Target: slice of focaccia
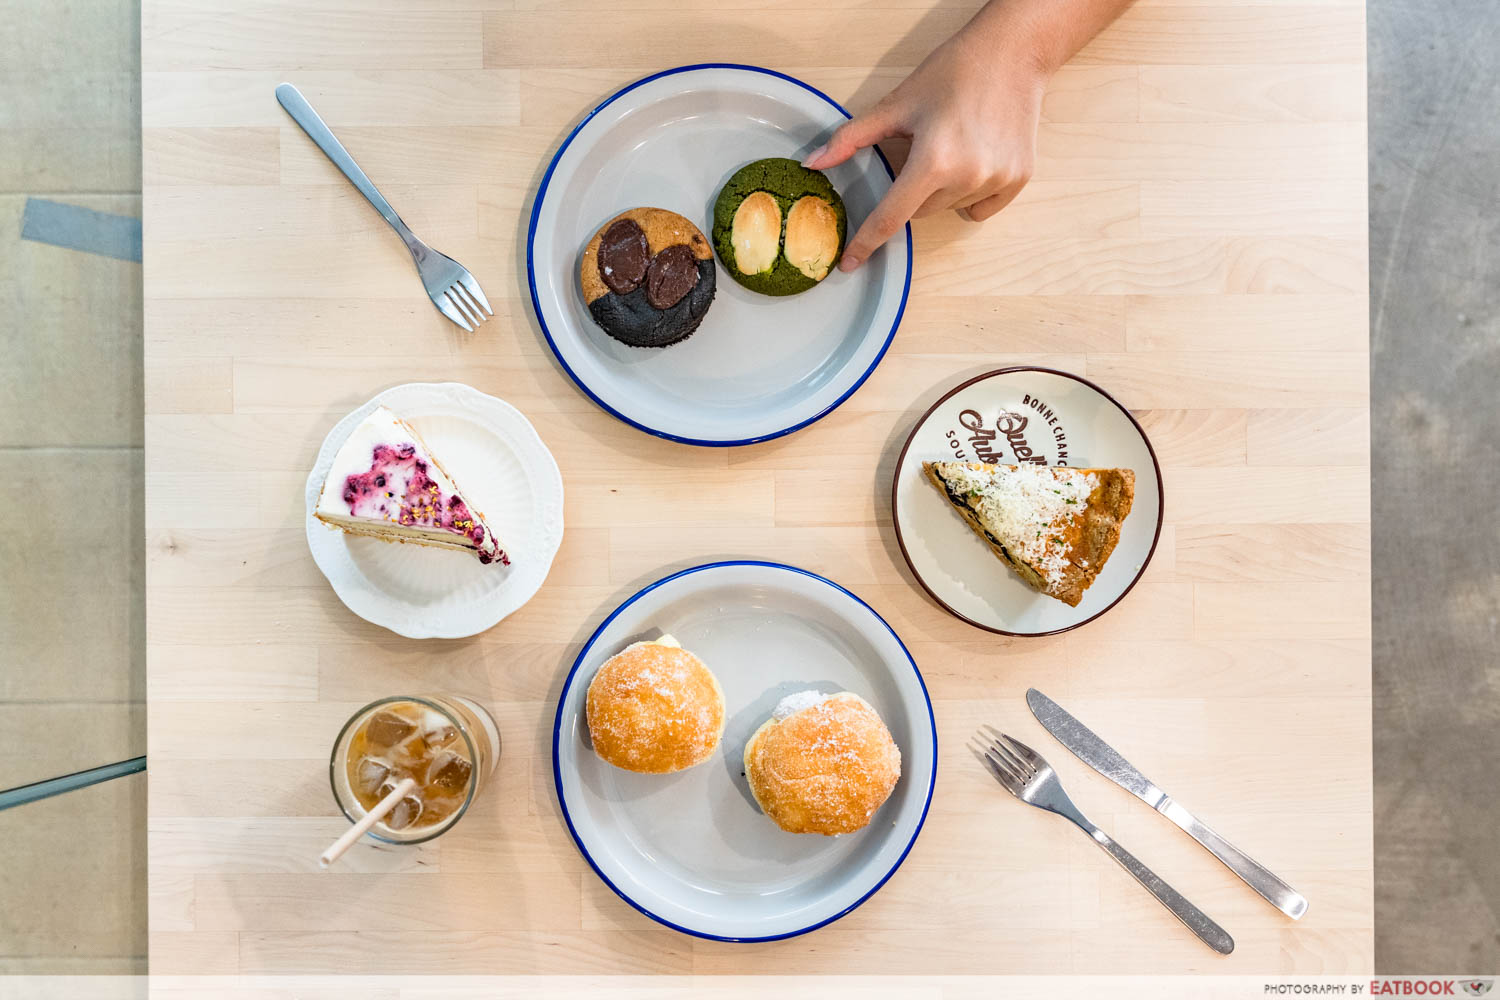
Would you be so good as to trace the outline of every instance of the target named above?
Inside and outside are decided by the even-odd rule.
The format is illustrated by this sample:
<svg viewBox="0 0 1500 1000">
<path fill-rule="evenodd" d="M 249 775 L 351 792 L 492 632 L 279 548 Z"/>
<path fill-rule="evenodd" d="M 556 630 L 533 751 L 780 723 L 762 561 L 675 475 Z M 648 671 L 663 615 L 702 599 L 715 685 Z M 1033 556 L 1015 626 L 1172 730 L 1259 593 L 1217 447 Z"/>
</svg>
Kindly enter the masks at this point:
<svg viewBox="0 0 1500 1000">
<path fill-rule="evenodd" d="M 954 462 L 924 462 L 923 471 L 979 536 L 1033 589 L 1075 607 L 1104 566 L 1119 540 L 1122 522 L 1130 512 L 1134 493 L 1134 471 L 1127 469 L 1089 469 Z"/>
</svg>

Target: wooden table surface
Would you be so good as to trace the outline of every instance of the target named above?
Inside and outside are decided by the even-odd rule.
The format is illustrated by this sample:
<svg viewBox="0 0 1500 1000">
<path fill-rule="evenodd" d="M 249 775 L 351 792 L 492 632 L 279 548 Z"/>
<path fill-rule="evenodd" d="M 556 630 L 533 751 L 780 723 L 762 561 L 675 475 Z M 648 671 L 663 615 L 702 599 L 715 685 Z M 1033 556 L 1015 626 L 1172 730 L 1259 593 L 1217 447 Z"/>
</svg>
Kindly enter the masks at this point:
<svg viewBox="0 0 1500 1000">
<path fill-rule="evenodd" d="M 1372 963 L 1367 280 L 1363 4 L 1358 0 L 1143 0 L 1058 74 L 1046 99 L 1036 178 L 1014 206 L 981 227 L 944 217 L 918 223 L 911 302 L 890 354 L 864 387 L 826 420 L 784 439 L 731 451 L 680 446 L 643 435 L 594 408 L 546 351 L 524 291 L 524 215 L 546 161 L 578 116 L 621 84 L 666 66 L 719 59 L 769 65 L 807 80 L 856 110 L 868 107 L 967 16 L 973 4 L 888 0 L 823 3 L 548 0 L 146 0 L 143 33 L 151 958 L 153 972 L 1368 972 Z M 578 645 L 616 603 L 662 573 L 724 555 L 789 561 L 836 579 L 873 605 L 907 641 L 931 688 L 943 755 L 930 817 L 904 867 L 851 916 L 799 939 L 747 946 L 695 940 L 656 925 L 618 900 L 587 868 L 560 820 L 548 762 L 553 704 Z M 981 632 L 943 613 L 916 588 L 892 533 L 887 486 L 899 443 L 935 396 L 967 375 L 1017 362 L 1053 365 L 1094 379 L 1139 416 L 1163 461 L 1167 523 L 1144 581 L 1104 619 L 1056 638 L 1013 641 Z M 451 378 L 507 399 L 531 417 L 565 473 L 567 536 L 545 587 L 526 607 L 487 633 L 466 641 L 405 641 L 348 613 L 312 563 L 304 538 L 303 479 L 329 426 L 384 386 Z M 413 689 L 470 692 L 496 713 L 507 749 L 473 816 L 420 849 L 358 848 L 335 873 L 316 871 L 317 851 L 344 828 L 326 785 L 327 751 L 341 721 L 370 698 Z M 1082 808 L 1235 935 L 1233 956 L 1213 956 L 1083 836 L 1001 794 L 961 747 L 982 719 L 1049 746 Z M 1181 834 L 1050 742 L 1021 700 L 1034 684 L 1075 710 L 1181 799 L 1310 898 L 1308 917 L 1288 922 Z M 430 308 L 399 242 L 276 105 L 271 89 L 284 78 L 298 83 L 417 232 L 473 269 L 497 310 L 479 336 L 465 336 Z"/>
</svg>

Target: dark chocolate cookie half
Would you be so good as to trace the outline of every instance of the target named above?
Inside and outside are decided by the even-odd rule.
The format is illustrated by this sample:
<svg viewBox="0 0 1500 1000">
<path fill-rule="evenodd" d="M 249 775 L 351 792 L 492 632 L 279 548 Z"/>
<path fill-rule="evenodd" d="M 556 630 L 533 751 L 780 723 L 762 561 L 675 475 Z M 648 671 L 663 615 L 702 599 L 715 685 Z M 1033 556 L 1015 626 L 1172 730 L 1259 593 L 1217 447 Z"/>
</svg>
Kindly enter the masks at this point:
<svg viewBox="0 0 1500 1000">
<path fill-rule="evenodd" d="M 594 321 L 613 338 L 632 347 L 666 347 L 686 339 L 697 329 L 714 298 L 716 276 L 711 247 L 699 229 L 681 215 L 657 208 L 635 208 L 612 219 L 596 233 L 585 250 L 580 267 L 580 288 Z"/>
</svg>

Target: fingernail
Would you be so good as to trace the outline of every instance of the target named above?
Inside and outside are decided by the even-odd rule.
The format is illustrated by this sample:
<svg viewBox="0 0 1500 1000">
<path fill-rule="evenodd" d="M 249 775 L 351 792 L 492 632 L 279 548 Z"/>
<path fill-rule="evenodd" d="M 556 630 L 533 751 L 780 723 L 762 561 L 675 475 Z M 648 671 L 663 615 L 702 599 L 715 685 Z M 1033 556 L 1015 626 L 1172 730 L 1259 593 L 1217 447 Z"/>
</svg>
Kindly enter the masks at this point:
<svg viewBox="0 0 1500 1000">
<path fill-rule="evenodd" d="M 801 162 L 801 166 L 809 167 L 811 163 L 822 157 L 827 152 L 827 143 L 810 152 Z"/>
<path fill-rule="evenodd" d="M 845 272 L 851 272 L 859 267 L 862 262 L 862 258 L 845 252 L 838 265 L 839 270 Z"/>
</svg>

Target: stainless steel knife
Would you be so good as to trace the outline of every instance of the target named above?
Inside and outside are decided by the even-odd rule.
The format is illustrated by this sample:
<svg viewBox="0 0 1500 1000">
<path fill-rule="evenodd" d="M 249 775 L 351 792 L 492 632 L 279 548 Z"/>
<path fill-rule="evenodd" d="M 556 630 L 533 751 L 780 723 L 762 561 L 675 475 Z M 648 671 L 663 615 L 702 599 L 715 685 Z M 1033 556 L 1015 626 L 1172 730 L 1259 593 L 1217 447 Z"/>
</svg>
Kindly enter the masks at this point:
<svg viewBox="0 0 1500 1000">
<path fill-rule="evenodd" d="M 1183 830 L 1274 906 L 1293 919 L 1300 919 L 1308 908 L 1307 900 L 1274 874 L 1216 833 L 1154 784 L 1113 748 L 1061 707 L 1036 689 L 1029 689 L 1026 696 L 1027 703 L 1040 723 L 1069 750 L 1097 771 L 1139 798 Z"/>
</svg>

